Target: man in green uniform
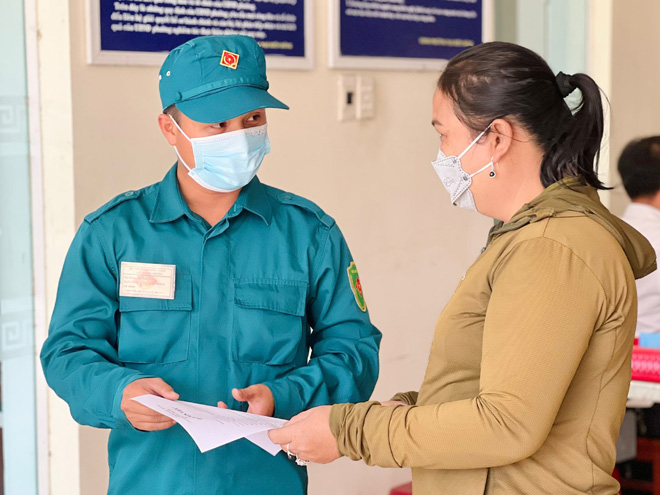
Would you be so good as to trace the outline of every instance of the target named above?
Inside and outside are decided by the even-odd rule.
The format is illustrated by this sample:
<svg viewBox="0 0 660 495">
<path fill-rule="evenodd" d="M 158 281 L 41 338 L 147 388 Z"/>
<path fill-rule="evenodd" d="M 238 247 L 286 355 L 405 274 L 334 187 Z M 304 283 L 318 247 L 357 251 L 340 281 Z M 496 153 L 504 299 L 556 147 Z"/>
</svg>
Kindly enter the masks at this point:
<svg viewBox="0 0 660 495">
<path fill-rule="evenodd" d="M 49 336 L 40 355 L 48 383 L 69 405 L 74 418 L 82 424 L 112 429 L 109 442 L 110 494 L 305 494 L 307 473 L 281 453 L 274 457 L 244 439 L 202 454 L 181 426 L 130 399 L 147 393 L 287 419 L 317 404 L 368 400 L 377 379 L 380 333 L 370 322 L 357 271 L 343 237 L 334 220 L 309 201 L 262 184 L 255 175 L 269 149 L 265 108 L 288 108 L 268 93 L 264 53 L 253 39 L 242 36 L 214 36 L 193 39 L 172 51 L 160 70 L 160 93 L 164 111 L 158 118 L 161 131 L 180 158 L 161 182 L 137 191 L 125 192 L 85 218 L 65 260 Z"/>
</svg>

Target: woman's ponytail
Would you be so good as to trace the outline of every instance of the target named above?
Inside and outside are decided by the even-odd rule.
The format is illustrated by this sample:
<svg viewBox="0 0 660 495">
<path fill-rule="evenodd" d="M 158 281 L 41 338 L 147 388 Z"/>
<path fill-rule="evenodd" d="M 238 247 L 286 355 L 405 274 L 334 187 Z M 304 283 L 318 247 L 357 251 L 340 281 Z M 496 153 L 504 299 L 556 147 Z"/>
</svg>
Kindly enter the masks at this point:
<svg viewBox="0 0 660 495">
<path fill-rule="evenodd" d="M 582 176 L 588 184 L 599 189 L 606 189 L 598 177 L 598 163 L 600 156 L 600 150 L 604 129 L 603 108 L 600 89 L 591 77 L 581 73 L 569 75 L 560 72 L 556 77 L 557 88 L 561 97 L 565 98 L 577 88 L 581 93 L 581 100 L 577 107 L 572 111 L 572 115 L 565 126 L 561 126 L 556 137 L 551 143 L 545 154 L 541 167 L 541 178 L 545 186 L 555 182 L 567 176 Z"/>
</svg>

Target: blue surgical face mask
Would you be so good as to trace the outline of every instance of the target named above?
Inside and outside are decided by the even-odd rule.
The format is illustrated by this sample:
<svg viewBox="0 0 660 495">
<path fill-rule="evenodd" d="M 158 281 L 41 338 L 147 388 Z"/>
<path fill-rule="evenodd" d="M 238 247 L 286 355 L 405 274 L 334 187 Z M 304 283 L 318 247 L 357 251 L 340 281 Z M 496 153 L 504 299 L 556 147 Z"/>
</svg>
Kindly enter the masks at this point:
<svg viewBox="0 0 660 495">
<path fill-rule="evenodd" d="M 492 159 L 488 164 L 473 174 L 469 174 L 462 168 L 461 159 L 479 140 L 487 131 L 490 127 L 490 124 L 459 156 L 446 156 L 440 149 L 436 161 L 431 163 L 440 178 L 444 186 L 450 195 L 451 201 L 454 205 L 467 209 L 477 211 L 473 195 L 470 189 L 473 177 L 491 167 L 490 177 L 493 178 L 497 175 L 494 170 L 494 164 Z"/>
<path fill-rule="evenodd" d="M 265 156 L 270 150 L 270 143 L 267 133 L 267 124 L 259 126 L 221 134 L 198 138 L 189 138 L 171 116 L 170 117 L 178 129 L 191 142 L 195 164 L 195 168 L 190 168 L 181 157 L 175 145 L 175 150 L 181 162 L 186 168 L 190 177 L 203 187 L 216 192 L 232 192 L 245 186 L 254 178 Z"/>
</svg>

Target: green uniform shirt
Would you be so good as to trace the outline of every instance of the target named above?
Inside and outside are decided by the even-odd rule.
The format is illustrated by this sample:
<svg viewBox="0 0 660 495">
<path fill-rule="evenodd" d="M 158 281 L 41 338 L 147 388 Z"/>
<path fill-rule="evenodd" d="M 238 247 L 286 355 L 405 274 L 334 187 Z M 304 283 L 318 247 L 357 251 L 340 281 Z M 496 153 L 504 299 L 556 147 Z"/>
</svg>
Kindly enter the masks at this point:
<svg viewBox="0 0 660 495">
<path fill-rule="evenodd" d="M 286 419 L 308 408 L 324 404 L 368 399 L 377 380 L 380 333 L 370 322 L 348 246 L 335 222 L 309 201 L 253 181 L 245 187 L 223 220 L 213 226 L 191 211 L 180 194 L 174 166 L 161 183 L 121 195 L 84 219 L 65 261 L 49 335 L 40 356 L 48 383 L 69 405 L 74 418 L 81 424 L 112 429 L 109 442 L 110 494 L 300 494 L 306 492 L 307 473 L 281 453 L 274 457 L 244 439 L 202 454 L 185 431 L 178 425 L 160 432 L 141 432 L 131 426 L 120 407 L 123 389 L 135 379 L 159 376 L 173 387 L 182 400 L 214 405 L 221 399 L 232 409 L 246 410 L 247 404 L 233 400 L 230 390 L 264 382 L 275 398 L 275 416 Z M 176 265 L 174 299 L 119 296 L 121 262 Z"/>
</svg>

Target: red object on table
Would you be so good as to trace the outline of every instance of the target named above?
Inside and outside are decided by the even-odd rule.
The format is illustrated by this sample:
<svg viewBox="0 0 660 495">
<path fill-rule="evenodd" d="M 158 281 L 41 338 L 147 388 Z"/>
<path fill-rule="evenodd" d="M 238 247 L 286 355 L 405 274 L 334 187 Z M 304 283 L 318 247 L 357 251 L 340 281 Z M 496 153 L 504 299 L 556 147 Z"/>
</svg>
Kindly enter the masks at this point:
<svg viewBox="0 0 660 495">
<path fill-rule="evenodd" d="M 632 363 L 632 379 L 636 380 L 652 382 L 660 382 L 660 349 L 644 348 L 637 346 L 633 346 Z"/>
<path fill-rule="evenodd" d="M 390 491 L 390 495 L 412 495 L 412 482 L 405 484 L 394 488 Z"/>
</svg>

